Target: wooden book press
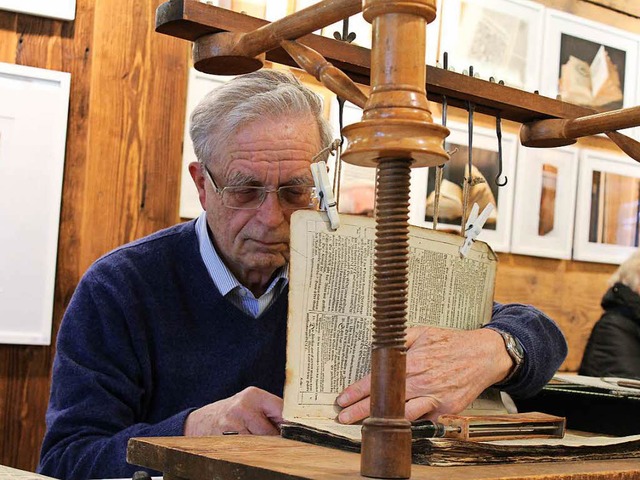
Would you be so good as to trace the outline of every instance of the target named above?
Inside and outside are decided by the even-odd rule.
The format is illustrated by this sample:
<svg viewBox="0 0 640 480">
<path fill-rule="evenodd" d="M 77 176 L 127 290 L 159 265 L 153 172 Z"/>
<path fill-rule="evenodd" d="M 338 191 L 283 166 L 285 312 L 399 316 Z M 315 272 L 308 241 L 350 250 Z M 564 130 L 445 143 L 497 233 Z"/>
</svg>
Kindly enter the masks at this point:
<svg viewBox="0 0 640 480">
<path fill-rule="evenodd" d="M 364 422 L 360 471 L 364 476 L 383 478 L 409 478 L 411 470 L 411 427 L 404 417 L 405 397 L 405 324 L 407 305 L 408 261 L 408 229 L 410 168 L 443 165 L 449 158 L 442 146 L 449 129 L 433 122 L 427 99 L 440 102 L 446 97 L 448 104 L 464 108 L 471 102 L 478 112 L 523 123 L 520 137 L 524 146 L 552 147 L 574 143 L 576 138 L 604 132 L 631 157 L 640 161 L 640 144 L 614 130 L 640 125 L 640 107 L 594 115 L 592 110 L 438 68 L 429 69 L 428 80 L 424 63 L 426 47 L 426 25 L 436 18 L 436 0 L 325 0 L 273 23 L 191 0 L 170 0 L 157 8 L 156 31 L 192 41 L 195 68 L 203 72 L 222 75 L 244 74 L 261 68 L 265 59 L 278 63 L 304 68 L 336 94 L 365 109 L 362 120 L 343 129 L 349 145 L 342 155 L 343 160 L 356 165 L 377 167 L 374 302 L 374 328 L 372 352 L 371 417 Z M 309 33 L 362 11 L 366 20 L 372 24 L 373 37 L 371 50 Z M 368 98 L 353 82 L 371 85 L 371 93 Z"/>
</svg>

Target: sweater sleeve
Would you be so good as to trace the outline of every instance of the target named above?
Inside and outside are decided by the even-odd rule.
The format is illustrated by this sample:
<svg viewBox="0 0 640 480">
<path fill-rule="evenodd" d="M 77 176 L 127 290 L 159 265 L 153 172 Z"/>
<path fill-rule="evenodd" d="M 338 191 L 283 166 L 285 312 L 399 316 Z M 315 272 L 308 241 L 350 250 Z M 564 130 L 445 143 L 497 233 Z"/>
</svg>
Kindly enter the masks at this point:
<svg viewBox="0 0 640 480">
<path fill-rule="evenodd" d="M 90 270 L 80 283 L 66 311 L 57 339 L 57 349 L 53 367 L 51 393 L 46 419 L 47 430 L 43 441 L 38 471 L 49 476 L 64 479 L 131 477 L 134 472 L 143 469 L 126 463 L 127 442 L 132 437 L 182 435 L 184 422 L 191 410 L 185 410 L 154 424 L 142 423 L 152 387 L 150 365 L 140 331 L 135 332 L 126 311 L 131 305 L 123 306 L 116 288 L 110 288 L 97 280 Z"/>
<path fill-rule="evenodd" d="M 526 398 L 535 395 L 551 379 L 566 357 L 567 353 L 567 345 L 564 336 L 556 323 L 543 313 L 531 306 L 519 304 L 504 304 L 494 303 L 491 321 L 484 327 L 505 331 L 516 337 L 523 347 L 525 355 L 525 361 L 519 375 L 502 388 L 506 392 L 515 397 Z"/>
</svg>

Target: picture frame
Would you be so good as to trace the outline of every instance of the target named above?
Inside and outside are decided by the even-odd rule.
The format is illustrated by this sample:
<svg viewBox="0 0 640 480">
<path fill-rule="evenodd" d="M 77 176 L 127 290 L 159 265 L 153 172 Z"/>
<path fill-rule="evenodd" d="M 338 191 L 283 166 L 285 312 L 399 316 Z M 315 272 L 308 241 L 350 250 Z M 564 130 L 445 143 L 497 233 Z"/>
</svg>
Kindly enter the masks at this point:
<svg viewBox="0 0 640 480">
<path fill-rule="evenodd" d="M 640 230 L 638 211 L 640 204 L 640 164 L 625 156 L 602 150 L 583 149 L 580 155 L 573 256 L 574 260 L 603 263 L 620 264 L 637 249 Z"/>
<path fill-rule="evenodd" d="M 0 63 L 0 176 L 0 223 L 5 234 L 0 236 L 0 344 L 50 345 L 51 339 L 57 254 L 70 88 L 70 73 L 4 63 Z"/>
<path fill-rule="evenodd" d="M 545 61 L 541 78 L 540 93 L 551 98 L 559 97 L 564 101 L 603 111 L 632 106 L 636 103 L 639 43 L 637 36 L 629 32 L 553 9 L 546 9 L 544 47 Z M 634 134 L 633 129 L 627 129 L 627 134 Z"/>
<path fill-rule="evenodd" d="M 514 207 L 511 243 L 511 252 L 517 254 L 560 259 L 571 259 L 572 253 L 578 173 L 579 150 L 574 147 L 566 147 L 542 149 L 519 146 L 516 176 Z"/>
<path fill-rule="evenodd" d="M 515 168 L 518 149 L 518 139 L 514 133 L 502 132 L 502 167 L 501 183 L 507 178 L 507 185 L 500 187 L 495 183 L 498 170 L 498 143 L 495 130 L 475 126 L 473 132 L 473 155 L 474 177 L 484 177 L 487 183 L 480 183 L 475 190 L 470 193 L 469 212 L 476 198 L 481 213 L 487 203 L 492 202 L 495 207 L 478 238 L 488 243 L 495 252 L 510 252 L 510 244 L 515 178 Z M 437 229 L 460 233 L 461 224 L 463 175 L 468 161 L 468 134 L 466 125 L 450 122 L 447 126 L 451 132 L 446 141 L 445 147 L 452 157 L 445 165 L 444 178 L 441 190 L 439 219 Z M 434 189 L 436 168 L 412 168 L 410 208 L 409 222 L 414 225 L 433 228 L 432 218 L 435 193 Z"/>
<path fill-rule="evenodd" d="M 439 60 L 442 61 L 443 52 L 448 52 L 448 68 L 461 73 L 473 66 L 475 75 L 488 81 L 492 76 L 496 82 L 503 80 L 507 86 L 532 91 L 539 89 L 542 54 L 539 46 L 542 42 L 544 23 L 544 6 L 536 2 L 525 0 L 447 0 L 444 4 L 442 19 Z"/>
<path fill-rule="evenodd" d="M 0 10 L 5 10 L 32 15 L 64 20 L 75 20 L 76 0 L 0 0 Z"/>
</svg>

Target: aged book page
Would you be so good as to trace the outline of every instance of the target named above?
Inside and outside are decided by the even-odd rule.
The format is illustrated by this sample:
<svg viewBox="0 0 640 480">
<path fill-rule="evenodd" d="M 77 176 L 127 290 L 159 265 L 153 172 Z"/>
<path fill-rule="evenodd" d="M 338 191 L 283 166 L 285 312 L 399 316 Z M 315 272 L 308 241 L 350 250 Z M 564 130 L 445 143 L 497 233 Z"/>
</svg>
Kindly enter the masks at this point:
<svg viewBox="0 0 640 480">
<path fill-rule="evenodd" d="M 351 451 L 360 451 L 361 425 L 341 425 L 334 419 L 339 409 L 335 404 L 336 395 L 348 385 L 368 373 L 372 327 L 374 220 L 368 217 L 341 215 L 341 227 L 334 233 L 321 212 L 298 211 L 292 217 L 288 337 L 286 378 L 282 432 L 283 437 Z M 467 259 L 460 258 L 458 250 L 462 243 L 462 237 L 432 230 L 410 227 L 410 239 L 408 321 L 410 325 L 429 325 L 469 329 L 478 328 L 490 320 L 497 259 L 491 249 L 483 242 L 475 242 Z M 620 438 L 567 436 L 563 439 L 542 439 L 477 442 L 443 438 L 413 438 L 413 463 L 433 465 L 458 465 L 592 459 L 627 458 L 640 456 L 640 440 L 637 436 Z M 506 413 L 497 391 L 490 389 L 463 413 L 475 415 L 497 415 Z"/>
<path fill-rule="evenodd" d="M 373 218 L 359 216 L 341 215 L 341 225 L 336 232 L 330 230 L 324 214 L 313 211 L 299 211 L 292 216 L 288 330 L 284 418 L 296 422 L 311 418 L 334 420 L 338 410 L 334 400 L 340 391 L 369 372 L 373 314 L 373 272 L 375 225 Z M 467 258 L 461 258 L 458 251 L 464 240 L 460 236 L 410 226 L 409 242 L 408 326 L 429 325 L 462 329 L 478 328 L 490 320 L 497 262 L 495 254 L 485 243 L 475 242 Z M 505 413 L 497 392 L 491 391 L 470 406 L 484 413 Z"/>
</svg>

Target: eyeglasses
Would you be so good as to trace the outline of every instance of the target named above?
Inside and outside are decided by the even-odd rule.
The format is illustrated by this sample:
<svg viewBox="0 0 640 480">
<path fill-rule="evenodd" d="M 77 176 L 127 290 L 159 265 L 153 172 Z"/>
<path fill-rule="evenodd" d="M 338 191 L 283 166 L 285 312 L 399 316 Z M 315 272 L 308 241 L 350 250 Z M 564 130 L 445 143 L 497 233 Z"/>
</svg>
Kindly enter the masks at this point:
<svg viewBox="0 0 640 480">
<path fill-rule="evenodd" d="M 261 186 L 226 186 L 221 188 L 217 186 L 210 171 L 207 166 L 203 164 L 205 170 L 205 174 L 212 186 L 215 192 L 221 195 L 223 205 L 228 208 L 235 209 L 258 209 L 265 201 L 267 194 L 272 193 L 277 193 L 282 208 L 291 210 L 316 208 L 319 202 L 314 185 L 287 185 L 276 188 Z"/>
</svg>

